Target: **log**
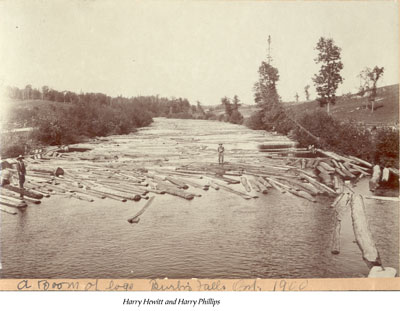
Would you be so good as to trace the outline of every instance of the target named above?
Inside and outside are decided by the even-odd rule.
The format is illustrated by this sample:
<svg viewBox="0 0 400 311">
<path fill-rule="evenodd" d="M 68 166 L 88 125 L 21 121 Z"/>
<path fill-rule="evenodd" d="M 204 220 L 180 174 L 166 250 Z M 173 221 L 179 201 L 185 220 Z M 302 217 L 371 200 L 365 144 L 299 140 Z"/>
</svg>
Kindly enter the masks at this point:
<svg viewBox="0 0 400 311">
<path fill-rule="evenodd" d="M 332 176 L 328 174 L 320 172 L 319 177 L 325 185 L 330 186 L 328 187 L 333 187 Z"/>
<path fill-rule="evenodd" d="M 379 182 L 381 177 L 381 169 L 378 164 L 373 167 L 373 173 L 371 178 L 369 182 L 369 187 L 370 191 L 374 192 L 378 187 L 379 186 Z"/>
<path fill-rule="evenodd" d="M 352 195 L 351 204 L 351 212 L 354 232 L 357 244 L 362 252 L 362 257 L 366 263 L 369 268 L 371 268 L 374 266 L 382 266 L 382 265 L 379 253 L 377 249 L 371 233 L 368 227 L 367 219 L 365 213 L 365 209 L 363 199 L 361 195 Z"/>
<path fill-rule="evenodd" d="M 366 175 L 372 175 L 369 172 L 371 171 L 370 168 L 366 168 L 355 164 L 353 163 L 349 163 L 352 168 Z"/>
<path fill-rule="evenodd" d="M 349 177 L 339 168 L 335 168 L 335 172 L 342 176 L 342 177 L 346 179 Z"/>
<path fill-rule="evenodd" d="M 26 198 L 22 199 L 27 202 L 33 203 L 36 204 L 40 204 L 41 202 L 41 201 L 37 199 Z M 6 196 L 7 196 L 20 200 L 19 195 L 14 192 L 6 192 Z"/>
<path fill-rule="evenodd" d="M 382 182 L 388 182 L 389 178 L 389 169 L 385 167 L 382 171 L 382 179 L 381 177 Z"/>
<path fill-rule="evenodd" d="M 333 173 L 332 171 L 328 171 L 323 168 L 323 167 L 319 165 L 318 164 L 317 169 L 320 173 L 319 175 L 323 174 L 324 175 L 328 175 Z"/>
<path fill-rule="evenodd" d="M 340 161 L 341 159 L 342 158 L 333 152 L 330 152 L 326 151 L 316 148 L 315 150 L 320 153 L 330 158 L 332 158 L 336 160 L 336 161 Z"/>
<path fill-rule="evenodd" d="M 123 197 L 109 193 L 97 190 L 91 189 L 90 190 L 90 191 L 96 193 L 100 195 L 104 195 L 107 198 L 122 202 L 127 202 L 127 199 L 124 197 Z"/>
<path fill-rule="evenodd" d="M 365 196 L 366 199 L 370 199 L 386 201 L 400 202 L 400 198 L 398 197 L 391 197 L 375 196 Z"/>
<path fill-rule="evenodd" d="M 128 219 L 128 222 L 131 223 L 137 223 L 139 220 L 139 216 L 143 214 L 146 209 L 150 206 L 155 197 L 153 195 L 146 203 L 140 211 L 132 217 Z"/>
<path fill-rule="evenodd" d="M 192 181 L 184 180 L 183 182 L 195 188 L 202 189 L 206 191 L 209 189 L 209 186 L 207 185 L 198 184 L 198 183 Z"/>
<path fill-rule="evenodd" d="M 344 162 L 343 165 L 350 173 L 354 174 L 359 173 L 359 170 L 357 170 L 351 167 L 351 164 L 348 162 Z"/>
<path fill-rule="evenodd" d="M 4 197 L 0 197 L 0 203 L 3 205 L 10 207 L 18 208 L 22 208 L 27 207 L 27 206 L 26 202 L 19 202 L 19 203 L 14 201 L 8 200 L 8 199 Z"/>
<path fill-rule="evenodd" d="M 267 194 L 268 192 L 268 190 L 266 186 L 262 183 L 257 180 L 259 179 L 255 180 L 254 179 L 254 183 L 256 183 L 256 184 L 260 190 L 260 192 L 264 193 L 262 194 Z"/>
<path fill-rule="evenodd" d="M 250 192 L 251 190 L 251 188 L 247 181 L 246 177 L 242 176 L 240 179 L 241 183 L 247 192 Z"/>
<path fill-rule="evenodd" d="M 344 195 L 343 191 L 341 194 L 337 196 L 335 200 L 334 200 L 330 206 L 332 208 L 336 208 L 336 207 L 344 196 Z"/>
<path fill-rule="evenodd" d="M 334 187 L 336 191 L 337 193 L 340 188 L 340 184 L 339 179 L 335 174 L 333 177 L 334 185 Z"/>
<path fill-rule="evenodd" d="M 217 185 L 219 184 L 217 184 L 212 181 L 210 181 L 210 185 L 213 189 L 218 190 L 221 188 Z"/>
<path fill-rule="evenodd" d="M 300 190 L 297 191 L 292 189 L 288 189 L 288 191 L 296 196 L 300 197 L 312 202 L 316 202 L 317 200 L 314 198 L 308 193 L 304 191 Z"/>
<path fill-rule="evenodd" d="M 358 158 L 354 156 L 348 156 L 348 158 L 349 158 L 357 163 L 361 164 L 370 168 L 374 167 L 373 166 L 372 164 L 364 160 Z"/>
<path fill-rule="evenodd" d="M 247 200 L 252 198 L 252 197 L 245 193 L 240 192 L 223 185 L 215 183 L 219 188 L 231 193 L 238 195 Z M 253 196 L 254 199 L 256 196 Z"/>
<path fill-rule="evenodd" d="M 270 184 L 263 178 L 259 176 L 258 175 L 257 180 L 258 182 L 262 184 L 268 189 L 268 188 L 272 188 L 271 184 Z"/>
<path fill-rule="evenodd" d="M 90 198 L 86 196 L 84 196 L 80 194 L 79 195 L 76 193 L 72 193 L 67 197 L 71 197 L 69 198 L 73 197 L 78 199 L 81 200 L 89 202 L 94 202 L 94 199 L 92 198 Z"/>
<path fill-rule="evenodd" d="M 341 167 L 339 166 L 337 161 L 335 159 L 331 159 L 331 160 L 335 167 L 336 168 L 334 169 L 339 168 Z"/>
<path fill-rule="evenodd" d="M 280 187 L 272 180 L 268 178 L 265 179 L 272 185 L 273 189 L 274 188 L 280 192 L 283 193 L 287 192 L 286 191 L 285 189 Z"/>
<path fill-rule="evenodd" d="M 336 215 L 334 225 L 334 231 L 332 237 L 331 249 L 331 253 L 336 255 L 340 253 L 340 235 L 341 225 L 341 221 Z"/>
<path fill-rule="evenodd" d="M 118 197 L 128 199 L 128 200 L 139 201 L 141 198 L 141 196 L 137 194 L 133 194 L 133 195 L 123 191 L 111 189 L 113 188 L 106 185 L 103 185 L 99 184 L 100 188 L 101 191 L 106 194 L 111 194 Z"/>
<path fill-rule="evenodd" d="M 4 188 L 9 190 L 20 194 L 23 193 L 24 195 L 25 196 L 30 197 L 36 199 L 42 199 L 43 197 L 43 195 L 41 194 L 34 193 L 30 191 L 22 189 L 19 189 L 21 188 L 10 185 L 5 185 Z"/>
<path fill-rule="evenodd" d="M 2 205 L 3 207 L 0 208 L 0 211 L 4 212 L 8 214 L 15 215 L 18 213 L 9 209 L 8 208 L 8 207 L 4 205 L 4 206 L 2 204 L 1 202 L 0 205 L 1 207 Z"/>
<path fill-rule="evenodd" d="M 320 161 L 319 166 L 323 167 L 325 170 L 331 173 L 332 173 L 336 170 L 334 168 L 325 162 L 324 161 Z"/>
<path fill-rule="evenodd" d="M 250 184 L 251 188 L 253 188 L 256 192 L 260 192 L 260 188 L 255 181 L 255 180 L 249 178 L 249 180 L 248 180 Z"/>
<path fill-rule="evenodd" d="M 338 163 L 340 167 L 342 172 L 347 176 L 350 178 L 355 178 L 356 176 L 351 173 L 351 172 L 340 162 Z"/>
<path fill-rule="evenodd" d="M 157 184 L 157 188 L 158 190 L 162 190 L 164 191 L 168 194 L 176 196 L 183 198 L 187 200 L 191 200 L 196 196 L 193 194 L 184 192 L 184 191 L 163 185 L 162 186 L 158 185 Z"/>
<path fill-rule="evenodd" d="M 166 180 L 179 187 L 180 188 L 184 189 L 188 189 L 190 187 L 187 184 L 176 178 L 172 178 L 168 176 L 164 178 L 166 179 Z"/>
<path fill-rule="evenodd" d="M 306 174 L 300 173 L 300 177 L 307 180 L 315 186 L 319 187 L 319 188 L 324 190 L 324 192 L 326 192 L 330 194 L 336 195 L 337 194 L 334 190 L 323 184 L 308 176 Z"/>
</svg>

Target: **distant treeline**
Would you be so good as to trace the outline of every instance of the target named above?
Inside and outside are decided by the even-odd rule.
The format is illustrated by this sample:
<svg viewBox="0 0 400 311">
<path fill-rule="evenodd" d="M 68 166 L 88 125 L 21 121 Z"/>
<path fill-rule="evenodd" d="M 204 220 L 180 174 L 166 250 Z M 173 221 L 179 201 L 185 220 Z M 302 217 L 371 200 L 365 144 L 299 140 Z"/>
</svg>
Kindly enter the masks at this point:
<svg viewBox="0 0 400 311">
<path fill-rule="evenodd" d="M 149 125 L 155 117 L 202 119 L 214 118 L 214 114 L 206 113 L 199 102 L 195 105 L 191 105 L 187 99 L 177 98 L 168 98 L 156 96 L 141 96 L 128 98 L 123 96 L 111 97 L 101 93 L 84 93 L 78 94 L 68 91 L 61 92 L 44 86 L 39 90 L 27 85 L 23 90 L 16 87 L 8 87 L 7 91 L 9 98 L 22 102 L 13 106 L 8 116 L 6 129 L 12 129 L 24 127 L 34 127 L 33 131 L 28 135 L 6 133 L 2 135 L 2 156 L 15 156 L 36 146 L 51 145 L 60 145 L 76 143 L 88 138 L 118 134 L 128 134 L 141 127 Z"/>
</svg>

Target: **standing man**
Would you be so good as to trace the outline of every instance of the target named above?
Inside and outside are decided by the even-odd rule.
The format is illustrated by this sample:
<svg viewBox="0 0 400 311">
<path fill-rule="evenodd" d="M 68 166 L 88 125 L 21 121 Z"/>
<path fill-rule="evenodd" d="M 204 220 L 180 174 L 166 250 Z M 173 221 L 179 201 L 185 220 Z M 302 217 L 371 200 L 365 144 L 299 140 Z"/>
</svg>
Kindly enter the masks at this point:
<svg viewBox="0 0 400 311">
<path fill-rule="evenodd" d="M 20 155 L 17 158 L 17 172 L 18 172 L 20 191 L 21 189 L 20 196 L 22 200 L 24 196 L 24 187 L 23 187 L 25 180 L 26 171 L 25 164 L 23 161 L 23 157 L 24 156 Z"/>
<path fill-rule="evenodd" d="M 220 143 L 218 149 L 217 148 L 218 154 L 218 162 L 219 164 L 223 164 L 224 162 L 224 148 L 222 143 Z"/>
</svg>

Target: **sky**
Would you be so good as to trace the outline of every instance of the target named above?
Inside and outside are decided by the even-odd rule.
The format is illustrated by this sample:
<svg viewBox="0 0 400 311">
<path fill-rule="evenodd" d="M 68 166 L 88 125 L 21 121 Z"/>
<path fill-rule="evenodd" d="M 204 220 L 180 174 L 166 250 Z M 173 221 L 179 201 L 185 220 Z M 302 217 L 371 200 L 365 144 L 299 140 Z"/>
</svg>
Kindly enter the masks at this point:
<svg viewBox="0 0 400 311">
<path fill-rule="evenodd" d="M 0 86 L 12 85 L 22 88 L 29 84 L 36 88 L 46 85 L 60 91 L 69 90 L 76 92 L 99 92 L 114 96 L 159 95 L 169 97 L 185 97 L 194 105 L 198 100 L 205 105 L 217 105 L 224 96 L 232 98 L 236 93 L 244 104 L 254 104 L 252 87 L 259 77 L 257 71 L 260 64 L 267 57 L 267 37 L 272 36 L 271 51 L 272 63 L 279 71 L 278 92 L 284 101 L 293 101 L 296 91 L 304 101 L 304 86 L 311 85 L 311 95 L 315 97 L 315 88 L 311 79 L 320 67 L 313 62 L 317 54 L 315 47 L 320 36 L 333 38 L 342 51 L 344 83 L 339 88 L 337 94 L 357 91 L 359 84 L 358 73 L 366 67 L 382 66 L 386 68 L 379 85 L 399 84 L 399 48 L 398 1 L 340 1 L 334 2 L 298 1 L 161 1 L 57 0 L 53 1 L 41 0 L 1 0 L 0 8 Z"/>
</svg>

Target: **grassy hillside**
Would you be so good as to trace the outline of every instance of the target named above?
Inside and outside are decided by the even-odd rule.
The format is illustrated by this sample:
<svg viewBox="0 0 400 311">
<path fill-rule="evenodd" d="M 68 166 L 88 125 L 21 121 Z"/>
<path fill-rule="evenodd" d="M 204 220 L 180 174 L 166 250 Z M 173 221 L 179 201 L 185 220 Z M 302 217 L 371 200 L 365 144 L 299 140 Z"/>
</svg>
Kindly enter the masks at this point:
<svg viewBox="0 0 400 311">
<path fill-rule="evenodd" d="M 378 108 L 372 113 L 370 109 L 366 109 L 366 105 L 368 105 L 368 97 L 362 97 L 355 95 L 339 96 L 336 105 L 331 107 L 331 115 L 339 119 L 346 120 L 352 119 L 358 122 L 364 123 L 368 125 L 394 125 L 399 123 L 399 85 L 392 85 L 390 86 L 380 87 L 377 91 L 377 105 L 383 104 L 383 107 Z M 291 108 L 298 114 L 320 110 L 326 110 L 326 107 L 321 108 L 316 100 L 297 104 L 292 104 Z"/>
<path fill-rule="evenodd" d="M 383 104 L 383 107 L 376 109 L 373 113 L 365 108 L 368 103 L 368 97 L 361 97 L 354 95 L 338 96 L 336 105 L 331 106 L 331 114 L 336 118 L 343 120 L 347 120 L 352 119 L 358 122 L 364 123 L 368 125 L 396 125 L 399 121 L 399 84 L 377 88 L 377 104 Z M 326 106 L 321 108 L 316 100 L 296 103 L 294 102 L 289 102 L 283 103 L 288 107 L 295 112 L 296 115 L 300 116 L 305 113 L 309 113 L 326 110 Z M 248 117 L 258 109 L 254 104 L 253 106 L 243 106 L 238 109 L 246 119 Z M 219 109 L 214 112 L 217 113 L 223 113 L 223 109 Z"/>
</svg>

